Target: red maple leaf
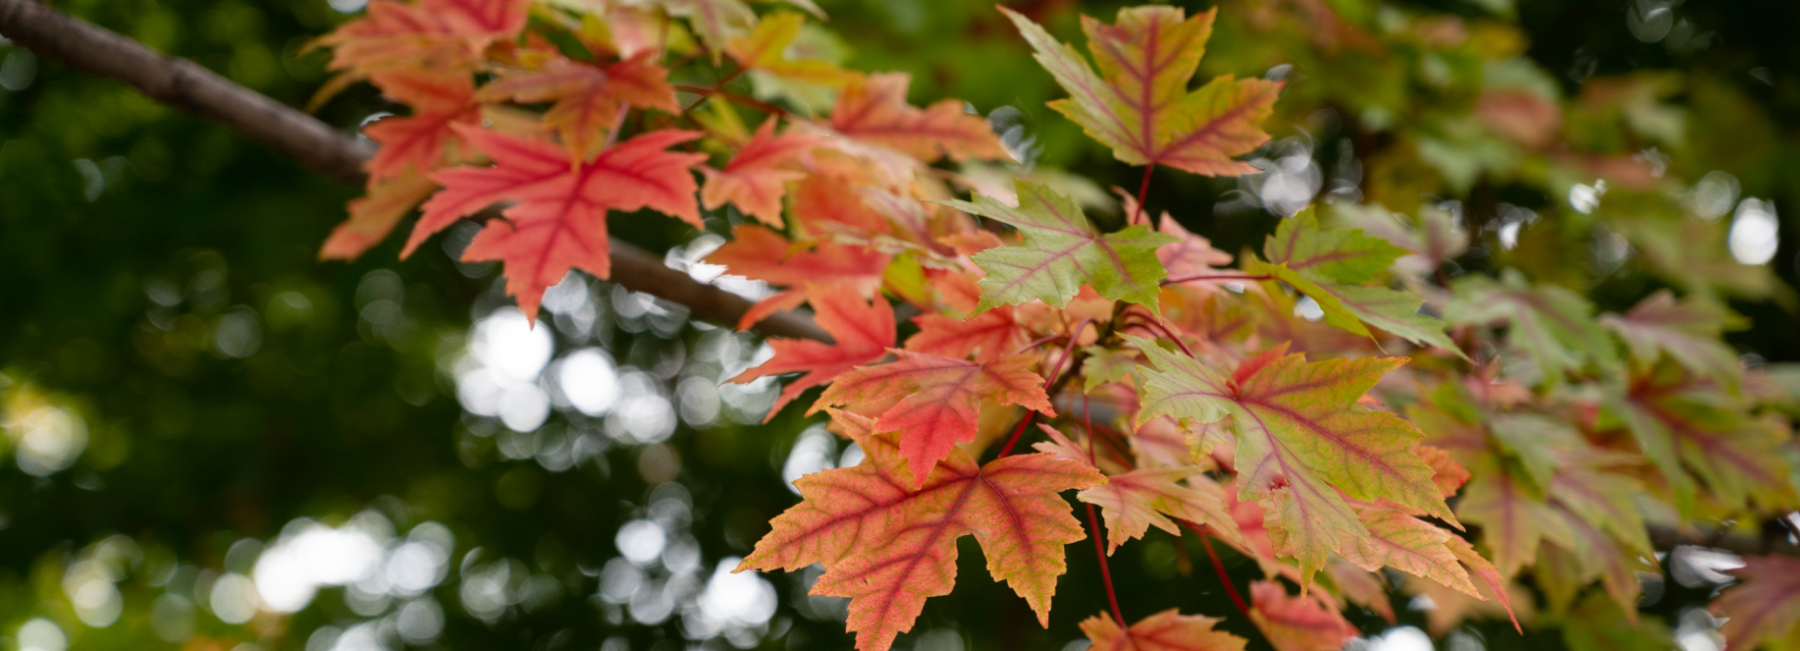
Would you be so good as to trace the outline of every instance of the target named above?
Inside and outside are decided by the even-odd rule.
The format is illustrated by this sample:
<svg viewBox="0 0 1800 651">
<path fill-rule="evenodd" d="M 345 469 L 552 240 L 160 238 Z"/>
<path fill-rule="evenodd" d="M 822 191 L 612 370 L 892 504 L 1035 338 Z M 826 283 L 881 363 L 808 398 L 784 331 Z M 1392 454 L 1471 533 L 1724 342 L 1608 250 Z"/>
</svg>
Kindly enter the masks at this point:
<svg viewBox="0 0 1800 651">
<path fill-rule="evenodd" d="M 628 106 L 659 109 L 673 113 L 680 112 L 673 88 L 668 82 L 668 71 L 655 61 L 655 52 L 648 52 L 603 66 L 571 60 L 558 54 L 533 53 L 525 59 L 534 61 L 529 69 L 501 71 L 499 79 L 482 87 L 475 97 L 484 101 L 510 100 L 526 104 L 555 102 L 543 117 L 543 124 L 556 132 L 570 152 L 578 158 L 585 157 L 603 134 L 612 128 L 620 112 Z"/>
<path fill-rule="evenodd" d="M 869 75 L 866 79 L 852 81 L 840 94 L 831 115 L 830 127 L 839 133 L 864 142 L 875 144 L 930 162 L 947 155 L 956 160 L 1006 158 L 1007 154 L 998 138 L 982 117 L 965 113 L 961 100 L 943 100 L 921 110 L 905 102 L 911 77 L 905 73 L 894 72 Z"/>
<path fill-rule="evenodd" d="M 373 182 L 401 175 L 409 168 L 420 174 L 428 174 L 444 164 L 446 149 L 458 138 L 453 126 L 458 124 L 472 126 L 479 124 L 479 105 L 475 103 L 473 82 L 467 72 L 436 73 L 409 71 L 376 73 L 371 79 L 388 97 L 408 105 L 413 111 L 410 116 L 388 116 L 363 128 L 364 135 L 381 146 L 366 165 Z"/>
<path fill-rule="evenodd" d="M 788 383 L 770 410 L 765 422 L 774 417 L 784 406 L 810 387 L 826 383 L 857 366 L 873 362 L 883 357 L 896 338 L 896 324 L 891 306 L 879 296 L 867 303 L 852 289 L 843 285 L 807 286 L 806 297 L 814 308 L 814 321 L 833 337 L 835 345 L 808 340 L 777 338 L 768 341 L 776 353 L 773 358 L 732 378 L 731 382 L 744 383 L 765 376 L 803 371 L 807 374 Z"/>
<path fill-rule="evenodd" d="M 702 189 L 702 201 L 709 210 L 729 202 L 735 204 L 740 210 L 775 228 L 784 227 L 781 201 L 786 191 L 786 183 L 804 178 L 805 173 L 783 167 L 789 160 L 821 144 L 817 138 L 791 133 L 777 136 L 773 134 L 776 118 L 769 117 L 722 170 L 702 167 L 707 180 Z"/>
<path fill-rule="evenodd" d="M 987 362 L 1018 354 L 1020 349 L 1029 339 L 1029 328 L 1014 320 L 1012 306 L 1003 306 L 967 319 L 957 319 L 938 314 L 926 314 L 913 319 L 921 330 L 906 341 L 906 350 L 954 358 L 964 358 L 975 353 L 977 361 Z"/>
<path fill-rule="evenodd" d="M 856 633 L 861 651 L 886 651 L 897 634 L 910 630 L 928 597 L 950 593 L 956 577 L 957 539 L 973 533 L 987 556 L 989 572 L 1025 598 L 1045 626 L 1058 579 L 1066 570 L 1063 547 L 1084 537 L 1060 491 L 1096 486 L 1105 479 L 1089 465 L 1040 453 L 1012 455 L 979 467 L 968 455 L 953 449 L 943 462 L 929 467 L 916 491 L 894 433 L 873 434 L 878 429 L 873 420 L 833 411 L 868 456 L 860 465 L 807 475 L 795 482 L 805 500 L 773 520 L 771 531 L 737 569 L 794 569 L 821 562 L 827 570 L 812 590 L 814 595 L 851 597 L 847 626 Z"/>
<path fill-rule="evenodd" d="M 389 0 L 373 0 L 368 3 L 364 17 L 346 23 L 333 32 L 319 39 L 317 43 L 333 47 L 333 57 L 328 67 L 334 70 L 350 70 L 353 76 L 364 76 L 375 71 L 411 68 L 444 70 L 473 68 L 481 52 L 489 44 L 518 34 L 525 26 L 531 0 L 422 0 L 416 4 Z"/>
<path fill-rule="evenodd" d="M 879 413 L 878 428 L 885 431 L 900 430 L 900 448 L 914 476 L 922 481 L 932 467 L 950 454 L 956 443 L 974 440 L 980 406 L 985 403 L 1018 405 L 1053 416 L 1054 412 L 1045 393 L 1043 378 L 1028 368 L 1037 362 L 1036 355 L 1015 355 L 986 364 L 906 351 L 895 351 L 899 359 L 888 364 L 861 367 L 842 375 L 820 397 L 813 411 L 829 406 L 852 405 L 852 411 Z"/>
<path fill-rule="evenodd" d="M 439 171 L 431 179 L 446 187 L 428 200 L 402 255 L 407 256 L 429 236 L 461 218 L 501 201 L 517 202 L 503 211 L 504 220 L 492 220 L 464 252 L 464 261 L 504 260 L 508 292 L 516 296 L 522 310 L 534 320 L 543 291 L 561 280 L 571 268 L 579 268 L 605 279 L 611 274 L 605 214 L 610 210 L 633 211 L 647 207 L 701 226 L 694 194 L 698 187 L 689 169 L 706 156 L 664 151 L 669 146 L 701 137 L 698 132 L 665 130 L 641 134 L 571 168 L 567 154 L 553 144 L 458 125 L 457 134 L 495 160 L 492 168 L 461 167 Z"/>
</svg>

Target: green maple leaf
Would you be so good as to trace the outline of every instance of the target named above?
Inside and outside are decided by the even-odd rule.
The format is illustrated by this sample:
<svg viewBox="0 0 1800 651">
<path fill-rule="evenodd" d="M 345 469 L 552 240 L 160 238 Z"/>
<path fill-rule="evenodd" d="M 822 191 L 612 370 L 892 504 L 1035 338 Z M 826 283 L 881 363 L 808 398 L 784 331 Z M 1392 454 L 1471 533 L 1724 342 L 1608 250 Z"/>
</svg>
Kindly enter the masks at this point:
<svg viewBox="0 0 1800 651">
<path fill-rule="evenodd" d="M 1269 499 L 1267 520 L 1277 552 L 1297 558 L 1306 577 L 1322 567 L 1329 553 L 1371 541 L 1370 533 L 1344 497 L 1370 502 L 1382 499 L 1457 524 L 1432 480 L 1433 471 L 1413 450 L 1423 435 L 1414 425 L 1390 413 L 1370 410 L 1355 403 L 1384 375 L 1405 363 L 1405 358 L 1336 359 L 1310 364 L 1281 345 L 1246 361 L 1229 375 L 1194 359 L 1165 350 L 1150 340 L 1123 334 L 1130 343 L 1144 352 L 1153 365 L 1140 368 L 1145 378 L 1139 423 L 1166 415 L 1194 424 L 1212 422 L 1231 414 L 1236 431 L 1239 499 Z"/>
<path fill-rule="evenodd" d="M 1267 275 L 1290 286 L 1314 300 L 1322 310 L 1324 322 L 1362 336 L 1372 336 L 1369 324 L 1419 345 L 1429 345 L 1464 355 L 1444 331 L 1442 322 L 1418 312 L 1424 299 L 1410 293 L 1361 284 L 1375 279 L 1390 268 L 1406 251 L 1380 238 L 1367 236 L 1359 229 L 1322 229 L 1311 208 L 1283 221 L 1275 234 L 1266 239 L 1264 253 L 1267 262 L 1251 259 L 1244 265 L 1247 273 Z"/>
<path fill-rule="evenodd" d="M 1499 282 L 1481 276 L 1467 276 L 1452 283 L 1454 298 L 1445 305 L 1444 313 L 1447 321 L 1455 325 L 1485 325 L 1502 322 L 1508 326 L 1507 341 L 1514 348 L 1523 352 L 1537 364 L 1547 382 L 1557 382 L 1566 371 L 1578 369 L 1593 360 L 1607 365 L 1617 360 L 1613 343 L 1595 319 L 1592 305 L 1578 294 L 1557 286 L 1532 287 L 1518 271 L 1507 269 Z"/>
<path fill-rule="evenodd" d="M 1259 126 L 1270 114 L 1284 82 L 1261 79 L 1235 79 L 1229 75 L 1217 77 L 1195 91 L 1187 90 L 1211 34 L 1216 10 L 1188 17 L 1183 9 L 1165 6 L 1122 8 L 1112 26 L 1083 15 L 1082 26 L 1099 72 L 1072 46 L 1061 43 L 1029 18 L 1001 7 L 1036 52 L 1035 57 L 1071 95 L 1048 105 L 1081 126 L 1088 135 L 1111 147 L 1116 158 L 1131 165 L 1164 165 L 1203 175 L 1236 176 L 1260 171 L 1232 157 L 1248 153 L 1271 139 Z"/>
<path fill-rule="evenodd" d="M 982 292 L 976 313 L 1004 304 L 1021 304 L 1035 299 L 1060 308 L 1074 298 L 1084 283 L 1104 298 L 1142 304 L 1161 316 L 1157 295 L 1166 270 L 1155 254 L 1158 247 L 1179 241 L 1138 224 L 1114 233 L 1099 233 L 1074 201 L 1050 190 L 1047 186 L 1019 179 L 1015 184 L 1019 206 L 1009 206 L 987 196 L 976 196 L 974 202 L 946 201 L 946 205 L 994 219 L 1018 229 L 1025 236 L 1022 245 L 997 247 L 974 255 L 972 260 L 987 273 L 979 282 Z"/>
</svg>

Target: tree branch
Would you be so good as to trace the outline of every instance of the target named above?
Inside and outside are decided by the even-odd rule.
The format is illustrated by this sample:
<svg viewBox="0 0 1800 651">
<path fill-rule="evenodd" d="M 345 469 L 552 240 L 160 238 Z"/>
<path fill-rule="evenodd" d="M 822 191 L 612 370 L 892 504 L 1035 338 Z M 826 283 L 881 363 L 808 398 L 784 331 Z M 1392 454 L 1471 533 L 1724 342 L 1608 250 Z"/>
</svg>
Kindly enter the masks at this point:
<svg viewBox="0 0 1800 651">
<path fill-rule="evenodd" d="M 266 147 L 293 158 L 300 166 L 358 186 L 367 181 L 363 165 L 373 155 L 373 149 L 352 136 L 297 110 L 222 77 L 193 62 L 156 52 L 129 38 L 75 18 L 32 0 L 0 0 L 0 35 L 42 56 L 57 60 L 76 70 L 125 82 L 151 98 L 229 128 Z M 658 256 L 616 239 L 611 245 L 612 283 L 686 306 L 697 318 L 733 326 L 753 304 L 743 297 L 697 281 L 683 272 L 668 268 Z M 787 311 L 764 320 L 754 328 L 765 335 L 830 341 L 830 337 L 808 317 Z"/>
</svg>

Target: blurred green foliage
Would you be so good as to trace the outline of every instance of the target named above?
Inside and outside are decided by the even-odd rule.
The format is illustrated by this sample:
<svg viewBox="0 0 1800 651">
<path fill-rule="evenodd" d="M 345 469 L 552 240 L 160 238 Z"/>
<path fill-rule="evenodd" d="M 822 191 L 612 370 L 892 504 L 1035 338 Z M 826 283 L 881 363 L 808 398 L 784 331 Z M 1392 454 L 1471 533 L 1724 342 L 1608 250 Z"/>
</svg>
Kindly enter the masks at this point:
<svg viewBox="0 0 1800 651">
<path fill-rule="evenodd" d="M 365 649 L 358 642 L 451 649 L 687 648 L 708 633 L 680 605 L 709 588 L 755 601 L 762 584 L 780 598 L 774 613 L 703 644 L 773 649 L 846 648 L 849 642 L 830 600 L 804 597 L 804 573 L 733 583 L 714 576 L 723 558 L 743 554 L 794 497 L 782 480 L 797 446 L 820 461 L 840 459 L 831 437 L 809 437 L 796 410 L 759 426 L 766 385 L 721 400 L 717 382 L 744 367 L 758 346 L 753 338 L 690 322 L 679 309 L 576 278 L 548 330 L 553 344 L 558 356 L 590 347 L 607 351 L 626 399 L 601 418 L 558 404 L 542 427 L 520 434 L 459 404 L 458 376 L 481 362 L 469 353 L 474 321 L 507 312 L 493 267 L 453 261 L 466 231 L 403 262 L 390 242 L 351 264 L 317 262 L 317 247 L 357 190 L 310 174 L 225 130 L 11 46 L 0 46 L 0 414 L 7 464 L 0 472 L 0 629 L 4 647 L 55 649 L 46 622 L 74 649 Z M 1724 248 L 1739 198 L 1757 197 L 1793 215 L 1800 196 L 1800 49 L 1793 45 L 1800 7 L 1777 0 L 1681 5 L 1647 24 L 1639 0 L 1458 1 L 1226 0 L 1203 74 L 1276 75 L 1289 80 L 1264 158 L 1322 197 L 1377 202 L 1407 215 L 1448 200 L 1481 245 L 1458 262 L 1473 271 L 1517 267 L 1588 294 L 1603 308 L 1619 310 L 1661 285 L 1729 297 L 1752 326 L 1729 337 L 1754 360 L 1800 361 L 1792 309 L 1799 225 L 1783 214 L 1772 263 L 1734 266 Z M 1043 105 L 1059 93 L 1000 15 L 981 2 L 852 0 L 824 4 L 855 68 L 912 72 L 914 100 L 961 97 L 1003 129 L 1018 125 L 1038 164 L 1133 188 L 1136 174 Z M 324 55 L 305 44 L 348 17 L 323 1 L 75 0 L 58 7 L 298 106 L 324 81 Z M 241 613 L 241 578 L 316 521 L 362 545 L 437 544 L 443 577 L 421 589 L 325 587 L 296 614 Z M 929 602 L 910 649 L 1063 648 L 1083 616 L 1105 608 L 1096 565 L 1073 555 L 1048 632 L 1036 627 L 1022 601 L 989 582 L 970 547 L 956 594 Z M 1156 533 L 1114 556 L 1127 613 L 1171 608 L 1217 616 L 1231 611 L 1194 540 Z M 1157 173 L 1149 201 L 1232 252 L 1261 241 L 1284 209 L 1267 185 Z M 1541 621 L 1522 636 L 1489 622 L 1452 633 L 1496 649 L 1552 648 L 1565 640 L 1559 622 Z M 1709 589 L 1669 585 L 1644 605 L 1664 629 L 1690 626 Z M 1078 12 L 1107 18 L 1116 4 L 1050 1 L 1021 6 L 1066 40 L 1079 41 Z M 391 106 L 363 87 L 327 104 L 320 117 L 347 130 Z M 616 235 L 652 248 L 687 245 L 694 234 L 659 221 L 619 219 Z M 639 567 L 619 559 L 645 530 L 647 521 L 666 539 Z M 1605 617 L 1571 619 L 1570 645 L 1593 641 Z M 1427 613 L 1398 604 L 1402 623 L 1425 627 Z M 1226 557 L 1240 583 L 1257 573 L 1251 562 Z M 1351 617 L 1373 635 L 1387 625 L 1366 611 Z M 1250 622 L 1233 617 L 1223 628 L 1258 641 Z M 1597 208 L 1576 210 L 1581 186 L 1600 199 Z M 720 212 L 707 222 L 719 234 L 737 217 Z M 1528 111 L 1553 106 L 1555 121 Z"/>
</svg>

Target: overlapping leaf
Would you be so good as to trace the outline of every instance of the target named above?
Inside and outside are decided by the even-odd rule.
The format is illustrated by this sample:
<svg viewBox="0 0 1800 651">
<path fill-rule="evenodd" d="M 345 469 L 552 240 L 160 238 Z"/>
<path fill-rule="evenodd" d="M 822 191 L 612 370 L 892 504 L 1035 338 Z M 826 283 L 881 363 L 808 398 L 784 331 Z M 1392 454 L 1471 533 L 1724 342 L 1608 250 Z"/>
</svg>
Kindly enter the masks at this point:
<svg viewBox="0 0 1800 651">
<path fill-rule="evenodd" d="M 807 297 L 813 308 L 815 322 L 833 337 L 834 345 L 810 340 L 775 338 L 768 343 L 776 351 L 773 358 L 732 378 L 732 382 L 743 383 L 765 376 L 805 371 L 803 376 L 789 382 L 771 408 L 765 421 L 772 419 L 783 407 L 809 388 L 826 383 L 858 366 L 874 362 L 885 356 L 896 337 L 896 324 L 891 305 L 879 296 L 867 302 L 855 291 L 843 285 L 807 286 Z"/>
<path fill-rule="evenodd" d="M 979 283 L 983 291 L 977 312 L 1005 304 L 1019 304 L 1038 299 L 1057 307 L 1066 306 L 1085 284 L 1104 298 L 1139 303 L 1158 313 L 1158 282 L 1167 275 L 1155 252 L 1157 247 L 1177 241 L 1174 237 L 1153 232 L 1141 224 L 1112 233 L 1099 233 L 1074 201 L 1038 184 L 1019 179 L 1016 183 L 1018 206 L 1009 206 L 987 196 L 977 196 L 974 202 L 953 201 L 945 203 L 962 210 L 983 215 L 1019 229 L 1025 238 L 1021 245 L 992 248 L 972 257 L 987 274 Z"/>
<path fill-rule="evenodd" d="M 1024 597 L 1045 624 L 1058 577 L 1066 570 L 1063 547 L 1084 537 L 1059 491 L 1085 488 L 1105 481 L 1091 466 L 1042 454 L 1013 455 L 979 467 L 966 454 L 954 450 L 928 472 L 915 491 L 894 434 L 869 434 L 878 429 L 869 419 L 859 419 L 850 429 L 867 456 L 861 465 L 809 475 L 796 482 L 805 501 L 775 519 L 772 530 L 738 569 L 796 569 L 816 562 L 825 564 L 827 571 L 813 588 L 814 595 L 851 597 L 848 625 L 856 634 L 861 651 L 886 651 L 897 634 L 910 630 L 928 597 L 949 593 L 955 581 L 956 539 L 973 533 L 981 545 L 991 574 Z"/>
<path fill-rule="evenodd" d="M 620 112 L 628 107 L 653 108 L 677 114 L 681 108 L 668 81 L 668 71 L 655 61 L 655 52 L 643 52 L 634 57 L 602 66 L 572 60 L 557 54 L 534 53 L 534 66 L 526 69 L 503 69 L 496 80 L 483 86 L 475 96 L 482 101 L 510 100 L 526 104 L 554 102 L 542 118 L 544 126 L 555 131 L 574 159 L 585 159 L 592 149 L 614 126 Z"/>
<path fill-rule="evenodd" d="M 1722 306 L 1712 302 L 1694 298 L 1678 302 L 1670 291 L 1662 290 L 1642 300 L 1625 315 L 1605 314 L 1600 317 L 1601 324 L 1617 333 L 1626 343 L 1633 356 L 1647 363 L 1655 363 L 1664 353 L 1688 368 L 1729 387 L 1736 387 L 1741 374 L 1736 353 L 1719 338 L 1723 331 L 1735 323 L 1733 316 Z"/>
<path fill-rule="evenodd" d="M 1182 9 L 1164 6 L 1122 8 L 1112 26 L 1083 15 L 1082 22 L 1099 73 L 1073 47 L 1059 42 L 1034 21 L 1001 7 L 1037 53 L 1036 58 L 1071 95 L 1068 99 L 1052 101 L 1049 106 L 1082 126 L 1088 135 L 1111 147 L 1116 158 L 1132 165 L 1164 165 L 1203 175 L 1234 176 L 1258 172 L 1256 168 L 1232 158 L 1248 153 L 1270 140 L 1259 125 L 1271 112 L 1283 82 L 1222 76 L 1191 92 L 1187 89 L 1210 37 L 1216 10 L 1188 18 Z"/>
<path fill-rule="evenodd" d="M 1456 325 L 1504 324 L 1508 326 L 1507 341 L 1532 359 L 1548 381 L 1555 382 L 1568 371 L 1578 369 L 1590 361 L 1611 361 L 1615 356 L 1612 343 L 1594 319 L 1592 306 L 1581 296 L 1558 286 L 1531 287 L 1519 272 L 1508 269 L 1498 283 L 1481 276 L 1464 276 L 1452 285 L 1454 297 L 1444 308 L 1446 321 Z"/>
<path fill-rule="evenodd" d="M 738 209 L 775 228 L 786 226 L 782 216 L 782 201 L 788 183 L 805 177 L 805 173 L 784 167 L 788 161 L 819 144 L 818 139 L 799 134 L 774 135 L 775 118 L 771 117 L 760 126 L 751 138 L 741 146 L 728 164 L 723 169 L 701 168 L 707 178 L 700 197 L 708 209 L 718 208 L 728 202 L 736 205 Z"/>
<path fill-rule="evenodd" d="M 1230 377 L 1198 361 L 1160 348 L 1152 341 L 1127 336 L 1154 364 L 1146 368 L 1141 421 L 1165 415 L 1201 424 L 1232 415 L 1238 443 L 1235 457 L 1240 500 L 1271 499 L 1269 521 L 1276 552 L 1297 558 L 1305 576 L 1322 567 L 1329 552 L 1345 550 L 1370 534 L 1343 496 L 1365 501 L 1384 500 L 1456 523 L 1433 481 L 1433 471 L 1412 451 L 1423 435 L 1416 427 L 1392 414 L 1370 410 L 1356 403 L 1383 375 L 1405 363 L 1404 359 L 1340 359 L 1308 364 L 1302 355 L 1284 355 L 1285 347 L 1275 348 L 1241 364 Z"/>
<path fill-rule="evenodd" d="M 943 100 L 923 109 L 914 108 L 905 101 L 911 77 L 904 73 L 880 73 L 850 82 L 840 94 L 831 115 L 829 126 L 836 132 L 857 140 L 905 153 L 922 161 L 931 162 L 947 155 L 955 160 L 1006 158 L 1007 154 L 998 138 L 982 117 L 965 113 L 959 100 Z"/>
<path fill-rule="evenodd" d="M 1101 507 L 1108 533 L 1107 540 L 1109 556 L 1125 541 L 1142 537 L 1151 525 L 1179 537 L 1180 529 L 1170 517 L 1200 525 L 1207 525 L 1236 544 L 1242 544 L 1234 522 L 1225 510 L 1220 488 L 1203 474 L 1200 467 L 1145 468 L 1110 476 L 1106 484 L 1085 490 L 1077 494 L 1078 499 Z"/>
<path fill-rule="evenodd" d="M 1091 617 L 1081 623 L 1081 629 L 1088 637 L 1094 651 L 1243 651 L 1247 640 L 1213 628 L 1221 620 L 1199 616 L 1182 615 L 1174 608 L 1147 617 L 1125 628 L 1109 616 L 1104 614 Z"/>
<path fill-rule="evenodd" d="M 463 253 L 466 261 L 504 260 L 508 293 L 517 297 L 521 309 L 534 320 L 543 291 L 559 282 L 571 268 L 579 268 L 606 279 L 610 274 L 610 249 L 607 238 L 606 215 L 609 210 L 632 211 L 647 207 L 700 226 L 694 195 L 698 187 L 689 169 L 705 155 L 667 152 L 666 147 L 700 137 L 698 132 L 666 130 L 641 134 L 571 168 L 567 153 L 551 144 L 473 128 L 458 128 L 459 135 L 495 160 L 494 167 L 446 169 L 431 176 L 446 188 L 429 199 L 402 255 L 408 255 L 427 238 L 461 218 L 504 200 L 516 203 L 502 212 L 505 219 L 490 222 Z"/>
<path fill-rule="evenodd" d="M 1277 651 L 1339 651 L 1347 640 L 1357 636 L 1358 632 L 1336 609 L 1326 604 L 1318 591 L 1307 595 L 1291 596 L 1279 582 L 1257 581 L 1250 585 L 1252 604 L 1251 619 Z"/>
<path fill-rule="evenodd" d="M 1721 630 L 1732 649 L 1750 650 L 1766 643 L 1775 643 L 1765 648 L 1793 648 L 1791 643 L 1800 642 L 1800 581 L 1800 559 L 1778 556 L 1752 557 L 1743 558 L 1745 566 L 1733 572 L 1744 581 L 1725 591 L 1712 606 L 1714 611 L 1729 618 Z"/>
<path fill-rule="evenodd" d="M 885 364 L 861 367 L 842 374 L 817 400 L 812 412 L 829 406 L 852 405 L 854 411 L 879 414 L 877 426 L 882 431 L 900 431 L 899 448 L 915 478 L 922 483 L 933 465 L 950 456 L 955 444 L 975 439 L 981 404 L 1017 405 L 1046 414 L 1054 414 L 1044 388 L 1044 379 L 1029 368 L 1037 362 L 1036 355 L 1013 355 L 987 364 L 900 350 L 896 361 Z"/>
</svg>

